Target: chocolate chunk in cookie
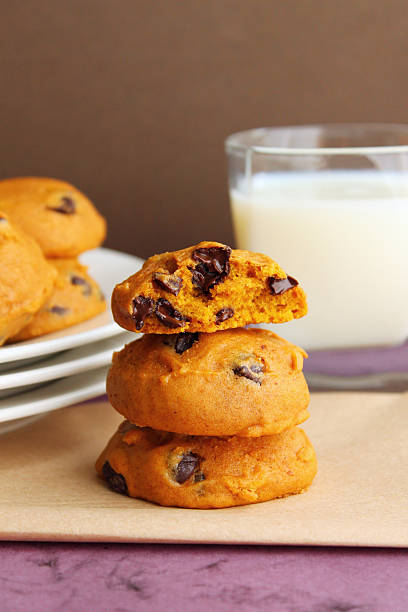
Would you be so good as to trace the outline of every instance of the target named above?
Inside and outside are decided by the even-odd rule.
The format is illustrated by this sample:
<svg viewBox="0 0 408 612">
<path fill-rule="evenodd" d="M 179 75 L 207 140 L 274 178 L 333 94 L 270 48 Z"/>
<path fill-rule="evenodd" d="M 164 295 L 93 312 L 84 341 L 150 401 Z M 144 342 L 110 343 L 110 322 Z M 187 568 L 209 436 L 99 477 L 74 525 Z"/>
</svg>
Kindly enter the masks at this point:
<svg viewBox="0 0 408 612">
<path fill-rule="evenodd" d="M 285 278 L 279 278 L 272 276 L 267 279 L 267 281 L 272 295 L 280 295 L 284 293 L 290 289 L 298 285 L 298 281 L 289 275 Z"/>
<path fill-rule="evenodd" d="M 151 298 L 140 295 L 132 300 L 133 311 L 131 316 L 135 323 L 136 330 L 142 329 L 144 324 L 145 319 L 154 312 L 154 302 Z"/>
<path fill-rule="evenodd" d="M 178 334 L 173 334 L 163 335 L 163 344 L 170 346 L 174 349 L 177 354 L 181 354 L 192 347 L 195 342 L 198 341 L 199 335 L 198 331 L 194 333 L 186 332 L 181 332 Z"/>
<path fill-rule="evenodd" d="M 194 333 L 186 332 L 180 332 L 177 336 L 175 343 L 175 349 L 176 353 L 181 354 L 192 347 L 194 343 L 198 341 L 199 335 L 198 331 Z"/>
<path fill-rule="evenodd" d="M 63 196 L 61 199 L 61 203 L 56 207 L 52 207 L 48 206 L 47 209 L 61 214 L 70 215 L 74 214 L 76 211 L 76 206 L 74 201 L 71 197 L 67 196 Z"/>
<path fill-rule="evenodd" d="M 110 488 L 114 491 L 121 494 L 128 495 L 128 489 L 126 481 L 122 474 L 117 473 L 111 466 L 107 460 L 102 467 L 102 473 Z"/>
<path fill-rule="evenodd" d="M 215 323 L 218 325 L 232 317 L 233 317 L 234 313 L 234 309 L 233 309 L 229 307 L 224 307 L 217 312 L 215 318 Z"/>
<path fill-rule="evenodd" d="M 230 247 L 227 246 L 223 247 L 218 247 L 200 248 L 193 251 L 192 258 L 199 263 L 192 270 L 192 283 L 205 294 L 210 294 L 210 290 L 216 285 L 222 282 L 229 273 L 230 269 L 229 259 L 232 251 Z"/>
<path fill-rule="evenodd" d="M 170 328 L 184 327 L 185 323 L 190 321 L 191 319 L 181 313 L 173 307 L 171 303 L 167 300 L 161 298 L 156 302 L 155 314 L 162 324 Z"/>
<path fill-rule="evenodd" d="M 87 280 L 82 277 L 76 275 L 72 275 L 71 278 L 71 284 L 78 286 L 78 285 L 83 287 L 82 294 L 85 296 L 90 296 L 92 292 L 92 288 L 90 284 Z"/>
<path fill-rule="evenodd" d="M 69 309 L 68 308 L 57 305 L 53 305 L 49 310 L 51 313 L 56 314 L 60 316 L 66 315 L 69 311 Z"/>
<path fill-rule="evenodd" d="M 233 373 L 237 376 L 246 378 L 260 385 L 262 383 L 264 368 L 263 364 L 259 362 L 248 362 L 245 364 L 238 365 L 233 368 Z"/>
<path fill-rule="evenodd" d="M 179 293 L 183 283 L 182 279 L 175 275 L 171 274 L 155 273 L 153 277 L 153 284 L 158 288 L 177 296 Z"/>
<path fill-rule="evenodd" d="M 188 452 L 183 455 L 181 459 L 174 469 L 174 476 L 176 481 L 180 484 L 184 483 L 192 476 L 195 471 L 199 466 L 201 459 L 196 453 Z"/>
</svg>

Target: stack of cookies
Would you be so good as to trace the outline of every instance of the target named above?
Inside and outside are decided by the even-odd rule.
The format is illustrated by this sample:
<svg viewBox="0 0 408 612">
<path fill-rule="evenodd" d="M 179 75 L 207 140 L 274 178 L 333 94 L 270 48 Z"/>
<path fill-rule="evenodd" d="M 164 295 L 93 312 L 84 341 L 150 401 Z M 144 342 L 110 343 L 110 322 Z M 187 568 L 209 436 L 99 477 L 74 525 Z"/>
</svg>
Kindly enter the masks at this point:
<svg viewBox="0 0 408 612">
<path fill-rule="evenodd" d="M 95 464 L 97 471 L 115 491 L 166 505 L 193 508 L 217 508 L 259 502 L 300 492 L 311 484 L 317 468 L 314 450 L 304 432 L 296 426 L 308 417 L 309 392 L 302 371 L 304 351 L 264 329 L 244 328 L 248 324 L 266 322 L 281 323 L 303 316 L 307 311 L 305 295 L 295 279 L 289 276 L 274 262 L 264 255 L 236 250 L 215 242 L 204 242 L 190 248 L 149 258 L 140 271 L 116 287 L 111 298 L 114 319 L 125 329 L 144 332 L 143 336 L 116 353 L 107 380 L 108 395 L 113 407 L 126 417 Z"/>
<path fill-rule="evenodd" d="M 99 246 L 106 235 L 106 222 L 86 196 L 69 184 L 55 179 L 26 177 L 0 181 L 0 257 L 2 264 L 0 275 L 0 345 L 7 341 L 25 340 L 62 329 L 85 320 L 105 310 L 106 304 L 99 286 L 87 273 L 86 267 L 79 263 L 78 255 L 87 250 Z"/>
</svg>

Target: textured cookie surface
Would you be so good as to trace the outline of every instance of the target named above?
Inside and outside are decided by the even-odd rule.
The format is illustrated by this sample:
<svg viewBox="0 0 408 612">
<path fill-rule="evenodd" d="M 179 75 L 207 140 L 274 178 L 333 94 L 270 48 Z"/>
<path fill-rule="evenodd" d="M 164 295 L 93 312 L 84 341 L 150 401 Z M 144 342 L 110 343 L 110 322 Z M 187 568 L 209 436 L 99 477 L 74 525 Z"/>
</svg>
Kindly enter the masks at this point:
<svg viewBox="0 0 408 612">
<path fill-rule="evenodd" d="M 278 435 L 247 439 L 234 437 L 221 438 L 180 435 L 135 427 L 125 420 L 95 464 L 98 474 L 103 477 L 114 491 L 165 505 L 192 508 L 219 508 L 260 502 L 304 491 L 311 483 L 317 471 L 317 463 L 313 447 L 304 432 L 298 428 L 292 428 Z"/>
<path fill-rule="evenodd" d="M 55 268 L 57 275 L 54 290 L 46 302 L 34 316 L 28 325 L 12 338 L 13 341 L 23 340 L 60 330 L 95 316 L 106 309 L 106 304 L 102 293 L 97 283 L 88 275 L 86 267 L 82 265 L 75 259 L 50 259 L 50 264 Z"/>
<path fill-rule="evenodd" d="M 239 328 L 212 333 L 181 333 L 177 335 L 146 334 L 114 355 L 113 364 L 108 374 L 107 389 L 110 401 L 115 409 L 136 425 L 185 434 L 215 436 L 221 435 L 256 436 L 278 433 L 305 420 L 308 416 L 309 391 L 302 372 L 304 351 L 280 338 L 268 330 Z"/>
<path fill-rule="evenodd" d="M 204 242 L 184 250 L 156 255 L 148 259 L 141 270 L 115 287 L 112 297 L 112 313 L 118 324 L 131 331 L 142 331 L 146 333 L 177 333 L 181 331 L 208 332 L 244 326 L 251 323 L 280 323 L 304 316 L 307 311 L 305 294 L 295 279 L 287 275 L 275 262 L 265 255 L 241 250 L 231 250 L 228 246 L 213 242 Z"/>
<path fill-rule="evenodd" d="M 47 257 L 75 257 L 83 251 L 96 247 L 104 240 L 106 232 L 106 224 L 104 219 L 98 212 L 87 197 L 70 184 L 59 180 L 47 178 L 23 177 L 0 181 L 0 209 L 7 213 L 11 221 L 19 226 L 36 240 Z"/>
<path fill-rule="evenodd" d="M 34 314 L 44 303 L 52 292 L 56 275 L 55 268 L 46 261 L 40 248 L 34 240 L 12 225 L 5 214 L 0 211 L 0 345 L 16 333 L 30 321 Z"/>
</svg>

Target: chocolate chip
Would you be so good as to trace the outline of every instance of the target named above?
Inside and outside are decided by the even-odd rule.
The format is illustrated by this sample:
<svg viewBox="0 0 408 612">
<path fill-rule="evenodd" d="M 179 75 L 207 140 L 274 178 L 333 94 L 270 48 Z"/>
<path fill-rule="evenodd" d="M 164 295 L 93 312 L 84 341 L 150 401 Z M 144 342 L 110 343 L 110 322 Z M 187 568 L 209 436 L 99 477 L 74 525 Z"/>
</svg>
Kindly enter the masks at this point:
<svg viewBox="0 0 408 612">
<path fill-rule="evenodd" d="M 229 274 L 230 268 L 229 260 L 231 253 L 231 248 L 227 246 L 223 247 L 198 248 L 192 253 L 192 258 L 199 263 L 194 269 L 190 268 L 192 271 L 192 283 L 204 293 L 208 295 L 214 286 L 224 281 L 225 277 Z"/>
<path fill-rule="evenodd" d="M 180 484 L 185 483 L 192 475 L 196 469 L 199 465 L 201 458 L 197 454 L 190 452 L 186 452 L 183 456 L 179 463 L 175 467 L 174 473 L 176 481 Z"/>
<path fill-rule="evenodd" d="M 198 340 L 198 332 L 193 333 L 187 332 L 181 332 L 177 334 L 162 334 L 162 340 L 163 344 L 169 346 L 179 354 L 181 354 L 185 351 L 191 348 L 194 342 Z"/>
<path fill-rule="evenodd" d="M 275 276 L 270 276 L 267 280 L 272 295 L 280 295 L 284 293 L 288 290 L 298 285 L 298 281 L 292 277 L 288 276 L 282 279 L 278 278 Z"/>
<path fill-rule="evenodd" d="M 177 296 L 183 284 L 183 280 L 179 277 L 172 275 L 161 273 L 154 273 L 153 284 L 157 287 L 174 295 Z"/>
<path fill-rule="evenodd" d="M 70 215 L 74 214 L 76 211 L 76 206 L 74 201 L 71 197 L 67 196 L 63 196 L 61 199 L 61 203 L 58 207 L 53 207 L 47 206 L 47 209 L 61 214 Z"/>
<path fill-rule="evenodd" d="M 84 278 L 74 275 L 72 275 L 71 278 L 71 283 L 74 285 L 83 285 L 88 284 L 86 280 Z"/>
<path fill-rule="evenodd" d="M 128 494 L 128 489 L 126 481 L 124 477 L 113 469 L 107 460 L 103 465 L 102 469 L 102 473 L 109 486 L 113 491 L 126 495 Z"/>
<path fill-rule="evenodd" d="M 80 285 L 84 287 L 83 288 L 82 294 L 85 296 L 90 296 L 92 292 L 92 288 L 89 282 L 85 279 L 81 277 L 72 274 L 71 279 L 71 283 L 76 286 Z"/>
<path fill-rule="evenodd" d="M 55 305 L 48 310 L 54 314 L 56 314 L 62 316 L 68 313 L 69 311 L 69 309 L 61 306 Z"/>
<path fill-rule="evenodd" d="M 135 329 L 139 330 L 143 328 L 146 317 L 150 316 L 154 311 L 154 302 L 151 298 L 140 295 L 136 298 L 134 298 L 132 303 L 133 307 L 132 319 L 135 321 Z"/>
<path fill-rule="evenodd" d="M 6 223 L 7 221 L 8 220 L 4 217 L 0 215 L 0 223 Z"/>
<path fill-rule="evenodd" d="M 189 317 L 183 315 L 172 306 L 170 302 L 165 299 L 160 298 L 156 304 L 155 314 L 162 324 L 166 326 L 171 328 L 175 328 L 184 326 L 185 322 L 192 321 Z"/>
<path fill-rule="evenodd" d="M 177 352 L 175 353 L 181 354 L 187 350 L 191 348 L 194 342 L 198 341 L 199 336 L 198 332 L 190 333 L 192 332 L 181 332 L 177 334 L 162 334 L 162 340 L 163 344 L 171 347 Z"/>
<path fill-rule="evenodd" d="M 232 308 L 228 307 L 224 307 L 216 313 L 216 318 L 215 323 L 218 325 L 232 317 L 234 315 L 234 311 Z"/>
<path fill-rule="evenodd" d="M 188 332 L 182 332 L 177 335 L 175 345 L 175 349 L 176 353 L 181 354 L 193 346 L 194 342 L 198 341 L 199 335 L 198 331 L 194 333 Z"/>
<path fill-rule="evenodd" d="M 244 377 L 260 385 L 262 382 L 262 376 L 257 376 L 265 370 L 262 364 L 257 363 L 250 366 L 242 365 L 238 366 L 233 369 L 234 374 L 241 377 Z"/>
<path fill-rule="evenodd" d="M 194 477 L 194 482 L 200 482 L 206 479 L 205 475 L 202 472 L 197 472 Z"/>
</svg>

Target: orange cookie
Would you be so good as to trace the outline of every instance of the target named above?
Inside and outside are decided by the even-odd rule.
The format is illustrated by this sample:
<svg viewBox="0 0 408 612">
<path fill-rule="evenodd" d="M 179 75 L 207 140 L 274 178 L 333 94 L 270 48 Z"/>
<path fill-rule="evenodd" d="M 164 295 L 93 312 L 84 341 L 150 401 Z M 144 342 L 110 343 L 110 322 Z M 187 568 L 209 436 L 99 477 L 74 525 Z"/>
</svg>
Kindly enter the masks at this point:
<svg viewBox="0 0 408 612">
<path fill-rule="evenodd" d="M 0 181 L 0 209 L 7 213 L 11 221 L 19 226 L 28 234 L 35 238 L 47 257 L 75 257 L 83 251 L 99 246 L 106 236 L 106 222 L 86 196 L 70 184 L 59 180 L 48 178 L 23 177 L 4 180 Z"/>
<path fill-rule="evenodd" d="M 234 435 L 248 437 L 279 433 L 285 429 L 303 422 L 308 416 L 309 392 L 302 372 L 304 351 L 264 329 L 245 329 L 240 328 L 216 333 L 181 333 L 177 335 L 146 334 L 114 355 L 113 364 L 107 377 L 107 391 L 113 407 L 133 423 L 139 426 L 186 434 L 212 436 Z"/>
<path fill-rule="evenodd" d="M 106 304 L 102 293 L 98 285 L 87 273 L 87 268 L 79 263 L 77 259 L 53 259 L 49 261 L 57 271 L 57 277 L 55 287 L 50 297 L 34 316 L 28 325 L 13 337 L 13 341 L 25 340 L 65 328 L 93 317 L 106 309 Z"/>
<path fill-rule="evenodd" d="M 38 244 L 31 238 L 12 225 L 7 218 L 1 211 L 0 219 L 0 345 L 15 334 L 31 320 L 34 314 L 44 303 L 52 292 L 56 275 L 55 268 L 46 261 Z"/>
<path fill-rule="evenodd" d="M 278 435 L 247 439 L 235 437 L 213 437 L 185 436 L 133 426 L 126 420 L 114 435 L 96 463 L 97 472 L 114 491 L 154 502 L 166 506 L 175 506 L 191 508 L 219 508 L 260 502 L 301 492 L 310 486 L 317 471 L 317 463 L 314 449 L 304 432 L 298 428 L 291 428 Z"/>
<path fill-rule="evenodd" d="M 214 242 L 203 242 L 195 246 L 178 251 L 156 255 L 148 259 L 141 270 L 115 287 L 112 297 L 113 316 L 118 324 L 131 331 L 142 331 L 146 333 L 177 333 L 181 331 L 200 332 L 212 332 L 229 328 L 241 327 L 251 323 L 280 323 L 304 316 L 307 311 L 305 294 L 295 279 L 287 275 L 275 262 L 265 255 L 241 250 L 232 250 L 228 246 Z"/>
</svg>

